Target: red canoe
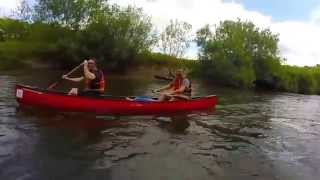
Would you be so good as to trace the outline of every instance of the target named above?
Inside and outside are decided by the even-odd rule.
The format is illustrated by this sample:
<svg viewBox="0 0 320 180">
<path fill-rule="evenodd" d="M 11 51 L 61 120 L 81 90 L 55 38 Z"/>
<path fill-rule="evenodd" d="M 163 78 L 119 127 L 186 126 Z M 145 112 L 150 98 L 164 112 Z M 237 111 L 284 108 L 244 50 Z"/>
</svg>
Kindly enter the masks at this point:
<svg viewBox="0 0 320 180">
<path fill-rule="evenodd" d="M 98 115 L 149 115 L 185 113 L 189 113 L 199 111 L 213 110 L 217 102 L 217 96 L 211 96 L 194 98 L 191 100 L 186 100 L 167 102 L 140 102 L 127 100 L 123 97 L 112 97 L 108 96 L 96 97 L 70 96 L 65 93 L 49 91 L 24 85 L 16 85 L 16 96 L 17 100 L 21 106 L 26 106 L 49 109 L 66 112 L 83 112 L 94 113 Z"/>
</svg>

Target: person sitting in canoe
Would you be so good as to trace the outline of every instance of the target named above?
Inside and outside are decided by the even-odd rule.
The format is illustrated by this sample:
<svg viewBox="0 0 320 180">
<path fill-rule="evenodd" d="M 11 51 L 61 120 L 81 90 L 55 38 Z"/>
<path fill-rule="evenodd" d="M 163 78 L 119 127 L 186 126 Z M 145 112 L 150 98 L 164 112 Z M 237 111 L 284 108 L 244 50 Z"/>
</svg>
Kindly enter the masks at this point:
<svg viewBox="0 0 320 180">
<path fill-rule="evenodd" d="M 192 86 L 190 80 L 187 78 L 182 69 L 178 69 L 175 74 L 175 78 L 167 85 L 157 90 L 154 91 L 159 92 L 160 92 L 160 95 L 158 101 L 172 101 L 180 99 L 187 100 L 188 100 L 191 98 Z"/>
<path fill-rule="evenodd" d="M 93 96 L 98 96 L 103 94 L 105 90 L 105 80 L 104 75 L 102 71 L 98 69 L 95 58 L 91 58 L 89 61 L 85 60 L 83 63 L 83 76 L 76 78 L 71 78 L 66 75 L 63 75 L 62 78 L 73 82 L 80 82 L 84 80 L 85 82 L 85 89 L 79 93 L 77 88 L 72 88 L 70 92 L 69 91 L 69 95 L 74 95 Z"/>
</svg>

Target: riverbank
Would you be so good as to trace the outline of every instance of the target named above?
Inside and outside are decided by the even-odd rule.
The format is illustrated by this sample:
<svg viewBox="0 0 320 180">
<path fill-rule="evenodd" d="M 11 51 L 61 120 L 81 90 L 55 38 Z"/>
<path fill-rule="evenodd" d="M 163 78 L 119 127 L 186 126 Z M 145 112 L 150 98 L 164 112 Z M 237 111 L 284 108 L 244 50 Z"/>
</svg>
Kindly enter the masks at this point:
<svg viewBox="0 0 320 180">
<path fill-rule="evenodd" d="M 150 54 L 150 55 L 138 58 L 125 68 L 112 68 L 112 66 L 104 64 L 101 61 L 98 66 L 108 74 L 122 75 L 133 74 L 138 78 L 143 78 L 147 75 L 153 78 L 156 76 L 164 77 L 164 79 L 170 75 L 170 71 L 180 68 L 185 69 L 191 79 L 196 79 L 200 80 L 204 83 L 211 84 L 215 84 L 216 86 L 234 88 L 242 91 L 245 90 L 257 90 L 279 92 L 286 92 L 302 94 L 311 94 L 315 95 L 320 94 L 317 90 L 309 91 L 309 86 L 316 90 L 317 82 L 313 76 L 319 74 L 320 68 L 318 67 L 311 68 L 307 67 L 301 67 L 283 66 L 282 73 L 288 73 L 294 76 L 293 77 L 287 76 L 282 77 L 287 79 L 286 87 L 282 86 L 282 87 L 271 84 L 260 84 L 251 88 L 235 87 L 213 79 L 211 79 L 203 75 L 203 72 L 199 72 L 202 68 L 203 64 L 196 60 L 191 60 L 181 59 L 159 54 Z M 27 73 L 31 71 L 48 71 L 46 70 L 57 72 L 56 77 L 60 76 L 60 72 L 67 72 L 73 67 L 72 65 L 66 66 L 62 66 L 50 60 L 38 60 L 34 59 L 32 60 L 19 60 L 18 62 L 10 63 L 11 67 L 1 69 L 1 74 L 7 74 L 5 73 L 15 74 L 16 71 L 18 74 Z M 300 73 L 301 77 L 294 75 L 295 71 Z M 307 70 L 307 74 L 303 72 Z"/>
<path fill-rule="evenodd" d="M 47 68 L 61 70 L 67 70 L 81 63 L 85 58 L 96 57 L 101 69 L 114 73 L 121 73 L 141 67 L 153 69 L 175 69 L 179 68 L 188 69 L 189 75 L 193 78 L 199 78 L 223 86 L 241 89 L 266 89 L 272 91 L 281 91 L 305 94 L 320 94 L 320 66 L 310 67 L 300 67 L 284 65 L 284 60 L 279 56 L 278 39 L 270 30 L 261 30 L 250 22 L 232 21 L 221 22 L 219 26 L 220 32 L 213 32 L 208 29 L 203 29 L 197 35 L 197 41 L 199 48 L 199 60 L 188 60 L 153 52 L 152 49 L 155 45 L 151 33 L 152 23 L 144 21 L 144 16 L 137 11 L 133 11 L 130 18 L 141 18 L 133 20 L 124 25 L 119 19 L 106 19 L 115 24 L 111 27 L 101 22 L 89 24 L 83 29 L 75 29 L 57 24 L 49 24 L 45 22 L 38 22 L 30 23 L 22 21 L 9 19 L 0 19 L 0 28 L 4 29 L 0 35 L 0 70 L 18 70 L 23 68 L 32 69 Z M 253 30 L 258 38 L 255 42 L 248 41 Z M 146 30 L 141 35 L 139 29 L 133 30 L 127 27 L 134 27 L 138 26 Z M 232 27 L 232 31 L 225 31 L 228 26 Z M 228 37 L 232 39 L 216 39 L 219 37 Z M 221 33 L 221 36 L 214 37 L 215 33 Z M 261 43 L 270 41 L 272 45 Z M 258 46 L 260 50 L 251 50 Z M 127 28 L 123 32 L 118 29 Z M 205 31 L 210 34 L 200 34 Z M 131 32 L 138 35 L 133 37 Z M 267 35 L 262 32 L 267 31 Z M 238 43 L 229 43 L 234 41 Z"/>
</svg>

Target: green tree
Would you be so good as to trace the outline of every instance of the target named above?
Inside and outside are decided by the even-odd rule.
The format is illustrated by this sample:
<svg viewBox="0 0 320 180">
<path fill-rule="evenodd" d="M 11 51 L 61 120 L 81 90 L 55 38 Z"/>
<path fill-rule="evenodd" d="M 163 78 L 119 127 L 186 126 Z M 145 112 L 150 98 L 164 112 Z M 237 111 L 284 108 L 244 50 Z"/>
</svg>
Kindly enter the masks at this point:
<svg viewBox="0 0 320 180">
<path fill-rule="evenodd" d="M 41 52 L 47 58 L 58 60 L 63 64 L 69 65 L 80 62 L 85 58 L 95 56 L 106 65 L 110 67 L 126 67 L 137 55 L 150 50 L 152 46 L 156 43 L 157 38 L 153 32 L 153 26 L 151 22 L 151 18 L 143 13 L 142 9 L 131 7 L 122 8 L 120 6 L 108 4 L 106 0 L 37 0 L 28 12 L 32 12 L 32 19 L 29 24 L 18 22 L 21 24 L 26 24 L 28 28 L 27 40 L 34 43 L 39 42 L 46 42 L 49 46 Z M 24 9 L 28 9 L 25 0 L 21 5 L 20 19 L 25 19 Z M 12 29 L 8 32 L 14 32 Z"/>
<path fill-rule="evenodd" d="M 196 32 L 196 40 L 195 40 L 197 44 L 197 46 L 199 46 L 201 48 L 198 54 L 198 57 L 199 55 L 200 59 L 203 59 L 207 56 L 204 54 L 202 54 L 206 52 L 203 48 L 207 47 L 206 46 L 206 43 L 210 41 L 208 40 L 211 39 L 213 35 L 210 29 L 210 26 L 207 24 Z"/>
<path fill-rule="evenodd" d="M 20 40 L 24 38 L 25 38 L 28 33 L 28 24 L 24 22 L 20 22 L 19 20 L 7 19 L 0 19 L 0 28 L 2 32 L 2 36 L 3 40 Z"/>
<path fill-rule="evenodd" d="M 132 8 L 134 7 L 121 8 L 118 6 L 112 5 L 109 10 L 100 15 L 93 21 L 89 23 L 80 31 L 69 37 L 59 40 L 59 48 L 66 53 L 67 57 L 78 61 L 82 58 L 90 56 L 95 56 L 100 60 L 104 60 L 105 63 L 113 67 L 124 67 L 134 60 L 137 55 L 145 51 L 149 51 L 155 42 L 152 23 L 150 17 L 143 14 L 142 9 Z"/>
<path fill-rule="evenodd" d="M 79 29 L 93 18 L 94 18 L 104 11 L 108 9 L 108 5 L 105 0 L 76 0 L 78 1 L 72 0 L 37 0 L 34 7 L 35 13 L 32 20 L 37 21 L 51 23 L 57 23 L 64 26 L 70 27 L 74 29 Z"/>
<path fill-rule="evenodd" d="M 172 56 L 177 57 L 182 57 L 185 53 L 186 49 L 190 47 L 191 37 L 190 33 L 192 28 L 192 25 L 186 22 L 180 22 L 176 19 L 175 21 L 171 20 L 170 23 L 160 35 L 159 43 L 158 46 L 162 53 Z"/>
<path fill-rule="evenodd" d="M 4 41 L 5 39 L 5 31 L 4 30 L 0 28 L 0 41 Z"/>
<path fill-rule="evenodd" d="M 221 22 L 219 26 L 215 28 L 215 32 L 211 32 L 208 25 L 198 31 L 196 41 L 200 49 L 199 60 L 210 61 L 210 63 L 204 62 L 205 75 L 211 79 L 230 85 L 245 87 L 250 87 L 254 86 L 254 83 L 272 85 L 276 84 L 278 71 L 280 66 L 280 59 L 278 53 L 278 36 L 271 33 L 269 29 L 262 30 L 257 27 L 251 22 L 243 22 L 239 21 L 227 21 Z"/>
</svg>

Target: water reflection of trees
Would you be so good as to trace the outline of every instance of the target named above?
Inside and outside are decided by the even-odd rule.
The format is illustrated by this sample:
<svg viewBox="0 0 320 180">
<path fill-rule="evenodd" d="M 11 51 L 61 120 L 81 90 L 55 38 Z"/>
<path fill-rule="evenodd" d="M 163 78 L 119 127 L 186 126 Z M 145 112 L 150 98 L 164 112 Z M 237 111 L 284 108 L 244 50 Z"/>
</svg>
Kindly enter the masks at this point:
<svg viewBox="0 0 320 180">
<path fill-rule="evenodd" d="M 190 121 L 189 123 L 190 118 L 186 115 L 175 115 L 173 116 L 172 116 L 164 118 L 158 118 L 156 119 L 159 124 L 158 125 L 159 127 L 167 130 L 172 133 L 176 133 L 181 134 L 186 133 L 187 128 L 190 126 Z"/>
</svg>

